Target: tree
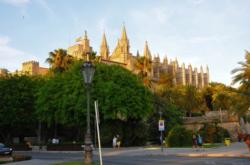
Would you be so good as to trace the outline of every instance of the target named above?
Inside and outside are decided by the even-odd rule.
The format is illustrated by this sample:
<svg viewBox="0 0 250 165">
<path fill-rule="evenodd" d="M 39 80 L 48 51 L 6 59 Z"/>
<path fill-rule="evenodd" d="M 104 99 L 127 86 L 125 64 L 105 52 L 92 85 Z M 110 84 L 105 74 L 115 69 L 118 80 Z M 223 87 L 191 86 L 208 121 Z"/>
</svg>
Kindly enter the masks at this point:
<svg viewBox="0 0 250 165">
<path fill-rule="evenodd" d="M 189 117 L 191 117 L 193 111 L 194 112 L 198 112 L 202 110 L 204 111 L 205 106 L 202 105 L 204 105 L 204 101 L 201 96 L 201 95 L 198 91 L 194 86 L 188 86 L 190 85 L 186 86 L 185 86 L 183 91 L 184 97 L 182 101 L 183 101 L 182 105 L 183 109 L 187 112 Z"/>
<path fill-rule="evenodd" d="M 231 73 L 233 74 L 237 74 L 233 77 L 233 79 L 232 83 L 234 84 L 238 82 L 241 84 L 249 84 L 250 82 L 250 52 L 248 51 L 246 51 L 245 54 L 245 62 L 238 62 L 238 63 L 241 67 L 233 69 Z"/>
<path fill-rule="evenodd" d="M 151 63 L 150 59 L 143 57 L 138 57 L 136 60 L 135 66 L 138 71 L 138 75 L 141 79 L 142 80 L 144 85 L 149 88 L 152 88 L 152 81 L 150 76 L 152 68 L 152 61 Z"/>
<path fill-rule="evenodd" d="M 241 117 L 245 115 L 249 108 L 250 96 L 250 52 L 246 50 L 245 55 L 245 62 L 238 62 L 238 63 L 241 67 L 233 69 L 231 73 L 234 74 L 236 74 L 233 78 L 232 84 L 234 84 L 238 82 L 240 83 L 240 86 L 237 91 L 235 95 L 232 100 L 233 103 L 231 107 L 232 110 Z"/>
<path fill-rule="evenodd" d="M 158 123 L 160 116 L 160 111 L 162 114 L 162 119 L 166 120 L 165 121 L 165 126 L 166 130 L 165 130 L 164 134 L 168 134 L 168 133 L 174 126 L 182 124 L 182 118 L 184 115 L 183 111 L 176 105 L 171 102 L 169 102 L 167 98 L 155 93 L 154 96 L 153 100 L 154 110 L 153 114 L 149 117 L 147 122 L 149 126 L 149 140 L 157 143 L 161 142 L 159 140 L 160 133 L 158 130 Z"/>
<path fill-rule="evenodd" d="M 53 51 L 55 52 L 49 52 L 49 56 L 46 60 L 47 64 L 48 62 L 51 67 L 51 70 L 55 73 L 60 73 L 64 71 L 70 67 L 68 66 L 72 63 L 73 59 L 72 56 L 68 55 L 66 50 L 62 49 L 57 49 L 55 50 Z"/>
<path fill-rule="evenodd" d="M 156 83 L 156 89 L 157 93 L 167 92 L 164 90 L 168 89 L 172 89 L 174 88 L 173 79 L 173 75 L 169 73 L 160 73 L 160 76 L 157 82 Z"/>
<path fill-rule="evenodd" d="M 129 146 L 146 138 L 141 136 L 137 131 L 143 131 L 144 122 L 153 110 L 152 105 L 152 94 L 133 73 L 119 66 L 111 66 L 104 64 L 100 64 L 96 63 L 96 70 L 91 90 L 92 100 L 98 100 L 99 104 L 100 114 L 101 121 L 105 121 L 101 127 L 106 127 L 101 130 L 106 130 L 105 135 L 108 137 L 103 139 L 111 140 L 113 135 L 119 133 Z M 55 122 L 61 125 L 66 126 L 64 125 L 82 128 L 85 124 L 86 104 L 85 88 L 83 82 L 83 78 L 81 74 L 81 69 L 82 61 L 76 61 L 69 69 L 61 74 L 55 75 L 49 78 L 48 79 L 41 88 L 38 93 L 38 98 L 36 103 L 37 111 L 42 121 L 52 124 Z M 91 110 L 93 110 L 93 104 L 91 104 Z M 110 127 L 113 129 L 104 129 Z M 91 113 L 93 116 L 93 111 Z"/>
<path fill-rule="evenodd" d="M 215 110 L 214 109 L 213 104 L 213 97 L 214 91 L 212 87 L 210 86 L 205 87 L 204 90 L 203 88 L 201 92 L 202 96 L 205 100 L 207 108 L 211 111 Z"/>
<path fill-rule="evenodd" d="M 24 136 L 24 132 L 26 132 L 26 135 L 34 136 L 36 128 L 37 117 L 35 113 L 35 108 L 34 104 L 36 97 L 35 95 L 38 84 L 37 83 L 37 79 L 34 77 L 23 76 L 13 75 L 8 76 L 0 78 L 0 117 L 0 139 L 2 139 L 6 142 L 11 142 L 11 137 L 16 136 Z"/>
<path fill-rule="evenodd" d="M 226 85 L 219 83 L 211 83 L 211 87 L 213 92 L 212 99 L 213 107 L 217 110 L 229 110 L 229 109 L 231 105 L 232 96 L 234 89 L 231 87 L 227 87 Z"/>
</svg>

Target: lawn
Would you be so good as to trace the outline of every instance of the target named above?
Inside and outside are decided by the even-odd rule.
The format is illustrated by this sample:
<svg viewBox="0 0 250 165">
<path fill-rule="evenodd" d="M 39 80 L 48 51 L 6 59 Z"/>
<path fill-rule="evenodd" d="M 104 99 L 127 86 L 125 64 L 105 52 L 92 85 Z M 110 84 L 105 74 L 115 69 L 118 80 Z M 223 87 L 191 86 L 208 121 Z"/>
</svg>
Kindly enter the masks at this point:
<svg viewBox="0 0 250 165">
<path fill-rule="evenodd" d="M 205 148 L 215 148 L 224 146 L 224 144 L 222 143 L 204 143 L 203 146 Z"/>
</svg>

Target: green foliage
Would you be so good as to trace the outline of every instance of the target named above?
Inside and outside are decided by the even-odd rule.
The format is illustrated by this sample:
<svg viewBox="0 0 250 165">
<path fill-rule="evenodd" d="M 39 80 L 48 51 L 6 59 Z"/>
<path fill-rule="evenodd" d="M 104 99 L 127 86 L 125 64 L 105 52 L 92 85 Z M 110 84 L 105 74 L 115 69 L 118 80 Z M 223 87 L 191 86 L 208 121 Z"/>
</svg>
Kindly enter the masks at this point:
<svg viewBox="0 0 250 165">
<path fill-rule="evenodd" d="M 234 74 L 233 81 L 232 79 L 232 84 L 239 83 L 240 85 L 237 92 L 236 97 L 233 98 L 233 100 L 231 110 L 237 114 L 241 117 L 245 116 L 249 108 L 250 94 L 250 52 L 246 50 L 245 55 L 245 61 L 243 62 L 239 62 L 237 63 L 241 66 L 240 67 L 233 69 L 231 73 Z"/>
<path fill-rule="evenodd" d="M 220 143 L 224 141 L 224 137 L 225 138 L 231 137 L 230 136 L 227 130 L 221 127 L 219 127 L 215 122 L 214 126 L 213 124 L 205 124 L 204 127 L 199 130 L 200 133 L 203 138 L 204 142 L 211 143 Z"/>
<path fill-rule="evenodd" d="M 148 89 L 144 87 L 141 81 L 133 74 L 124 68 L 117 66 L 110 66 L 103 64 L 96 64 L 96 70 L 92 86 L 91 94 L 92 98 L 91 105 L 91 116 L 94 116 L 93 100 L 98 100 L 99 104 L 100 117 L 101 121 L 101 128 L 102 126 L 102 122 L 111 122 L 109 126 L 116 126 L 117 122 L 120 123 L 117 132 L 108 130 L 103 132 L 106 137 L 103 139 L 107 139 L 104 143 L 108 144 L 115 134 L 119 133 L 128 145 L 135 144 L 135 142 L 144 142 L 140 136 L 144 134 L 135 134 L 142 131 L 144 126 L 142 121 L 146 120 L 153 110 L 152 105 L 152 94 Z M 81 74 L 81 68 L 82 62 L 77 62 L 66 71 L 61 74 L 57 74 L 45 80 L 42 86 L 38 91 L 36 105 L 38 115 L 41 120 L 51 125 L 55 123 L 63 125 L 67 125 L 77 127 L 84 127 L 86 116 L 86 95 L 85 88 L 83 84 L 83 78 Z M 146 136 L 143 137 L 145 140 Z"/>
<path fill-rule="evenodd" d="M 165 121 L 165 134 L 167 134 L 173 127 L 182 123 L 182 118 L 184 115 L 183 111 L 177 107 L 177 106 L 172 103 L 167 101 L 165 97 L 162 97 L 156 94 L 155 94 L 153 99 L 154 107 L 155 111 L 154 112 L 148 120 L 147 122 L 149 126 L 149 136 L 148 138 L 150 142 L 159 143 L 160 132 L 158 130 L 158 122 L 160 117 L 159 112 L 163 113 L 162 114 L 162 119 L 166 120 Z"/>
<path fill-rule="evenodd" d="M 238 82 L 242 85 L 246 84 L 250 82 L 250 52 L 248 51 L 246 51 L 245 54 L 245 62 L 238 62 L 238 63 L 241 67 L 233 69 L 231 73 L 237 75 L 234 75 L 232 83 L 234 84 Z"/>
<path fill-rule="evenodd" d="M 182 147 L 191 146 L 192 144 L 192 132 L 186 129 L 182 126 L 177 126 L 173 128 L 172 128 L 168 135 L 167 139 L 167 143 L 169 147 Z"/>
<path fill-rule="evenodd" d="M 96 73 L 94 78 L 93 91 L 93 99 L 98 100 L 100 106 L 100 110 L 103 114 L 105 119 L 119 119 L 125 121 L 129 119 L 140 119 L 147 118 L 152 111 L 153 110 L 152 105 L 152 95 L 150 91 L 144 87 L 141 81 L 133 74 L 127 70 L 121 67 L 117 66 L 108 66 L 104 64 L 97 64 L 96 67 Z"/>
<path fill-rule="evenodd" d="M 0 78 L 0 122 L 0 133 L 1 137 L 6 141 L 11 140 L 6 136 L 10 136 L 11 134 L 18 135 L 24 131 L 29 132 L 34 126 L 37 120 L 37 116 L 35 114 L 35 108 L 34 103 L 36 98 L 35 96 L 36 90 L 39 84 L 39 78 L 33 77 L 32 79 L 31 77 L 14 75 L 15 76 L 11 76 L 5 77 Z"/>
<path fill-rule="evenodd" d="M 51 67 L 51 71 L 54 73 L 61 73 L 69 68 L 69 67 L 73 60 L 72 56 L 68 55 L 66 50 L 62 49 L 57 49 L 52 52 L 49 52 L 49 56 L 46 60 L 46 61 Z"/>
<path fill-rule="evenodd" d="M 110 147 L 112 144 L 112 140 L 114 136 L 118 134 L 121 138 L 121 145 L 124 146 L 138 146 L 145 145 L 149 133 L 148 130 L 148 125 L 146 125 L 145 121 L 141 120 L 132 120 L 132 119 L 127 121 L 115 120 L 106 120 L 101 123 L 100 128 L 101 133 L 102 145 L 106 147 Z"/>
</svg>

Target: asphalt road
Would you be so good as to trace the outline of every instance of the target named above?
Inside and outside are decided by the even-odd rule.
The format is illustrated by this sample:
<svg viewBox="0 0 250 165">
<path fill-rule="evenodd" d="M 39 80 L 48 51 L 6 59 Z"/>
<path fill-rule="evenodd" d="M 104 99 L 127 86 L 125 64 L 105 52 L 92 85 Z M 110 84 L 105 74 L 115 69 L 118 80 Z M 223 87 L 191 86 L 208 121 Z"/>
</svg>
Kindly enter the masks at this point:
<svg viewBox="0 0 250 165">
<path fill-rule="evenodd" d="M 139 155 L 135 156 L 127 155 L 114 155 L 110 156 L 105 156 L 103 159 L 104 165 L 250 165 L 250 159 L 248 158 L 201 158 L 179 157 L 174 156 L 152 155 Z M 32 159 L 42 160 L 46 161 L 65 162 L 79 162 L 83 161 L 83 154 L 81 153 L 58 153 L 36 152 L 29 152 L 25 154 L 28 155 L 32 156 Z M 95 156 L 93 160 L 98 161 L 98 157 Z"/>
</svg>

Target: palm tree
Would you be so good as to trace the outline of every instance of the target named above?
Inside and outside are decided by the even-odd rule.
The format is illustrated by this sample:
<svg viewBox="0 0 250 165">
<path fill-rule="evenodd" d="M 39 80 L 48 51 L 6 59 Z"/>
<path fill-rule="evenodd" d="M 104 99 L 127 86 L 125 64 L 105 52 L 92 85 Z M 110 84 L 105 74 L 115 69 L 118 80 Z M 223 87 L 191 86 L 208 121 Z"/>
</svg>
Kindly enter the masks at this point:
<svg viewBox="0 0 250 165">
<path fill-rule="evenodd" d="M 215 108 L 219 109 L 221 112 L 222 108 L 224 110 L 228 110 L 228 109 L 230 105 L 230 94 L 226 91 L 219 91 L 213 95 L 213 101 Z"/>
<path fill-rule="evenodd" d="M 173 75 L 168 73 L 161 73 L 158 81 L 157 82 L 157 92 L 162 93 L 167 92 L 165 91 L 169 88 L 173 88 Z"/>
<path fill-rule="evenodd" d="M 200 111 L 200 107 L 203 107 L 204 109 L 204 106 L 201 106 L 205 103 L 204 102 L 202 99 L 201 95 L 198 91 L 196 87 L 189 85 L 188 85 L 184 87 L 183 95 L 184 95 L 183 103 L 183 107 L 187 112 L 189 117 L 191 117 L 192 112 L 196 111 Z"/>
<path fill-rule="evenodd" d="M 235 102 L 233 106 L 233 108 L 238 115 L 241 116 L 247 113 L 248 109 L 249 109 L 250 93 L 250 53 L 249 51 L 245 51 L 245 62 L 238 62 L 238 64 L 242 67 L 236 68 L 233 71 L 232 69 L 232 74 L 236 74 L 233 78 L 232 85 L 238 82 L 242 85 L 238 88 L 238 97 L 236 97 L 234 98 Z"/>
<path fill-rule="evenodd" d="M 52 52 L 49 52 L 49 56 L 46 60 L 47 64 L 48 62 L 53 72 L 58 73 L 60 73 L 66 70 L 72 62 L 73 60 L 72 56 L 68 55 L 66 50 L 62 49 L 57 49 Z"/>
<path fill-rule="evenodd" d="M 152 62 L 148 59 L 144 57 L 138 57 L 136 61 L 135 65 L 138 75 L 142 80 L 145 86 L 149 88 L 152 88 L 152 84 L 151 75 L 150 77 L 152 66 Z"/>
<path fill-rule="evenodd" d="M 247 61 L 243 62 L 238 62 L 239 66 L 240 64 L 241 66 L 242 67 L 233 69 L 231 73 L 234 74 L 236 74 L 233 78 L 232 84 L 234 84 L 238 82 L 243 85 L 244 84 L 248 84 L 249 86 L 250 82 L 250 52 L 248 51 L 246 51 L 245 56 L 245 60 Z"/>
</svg>

